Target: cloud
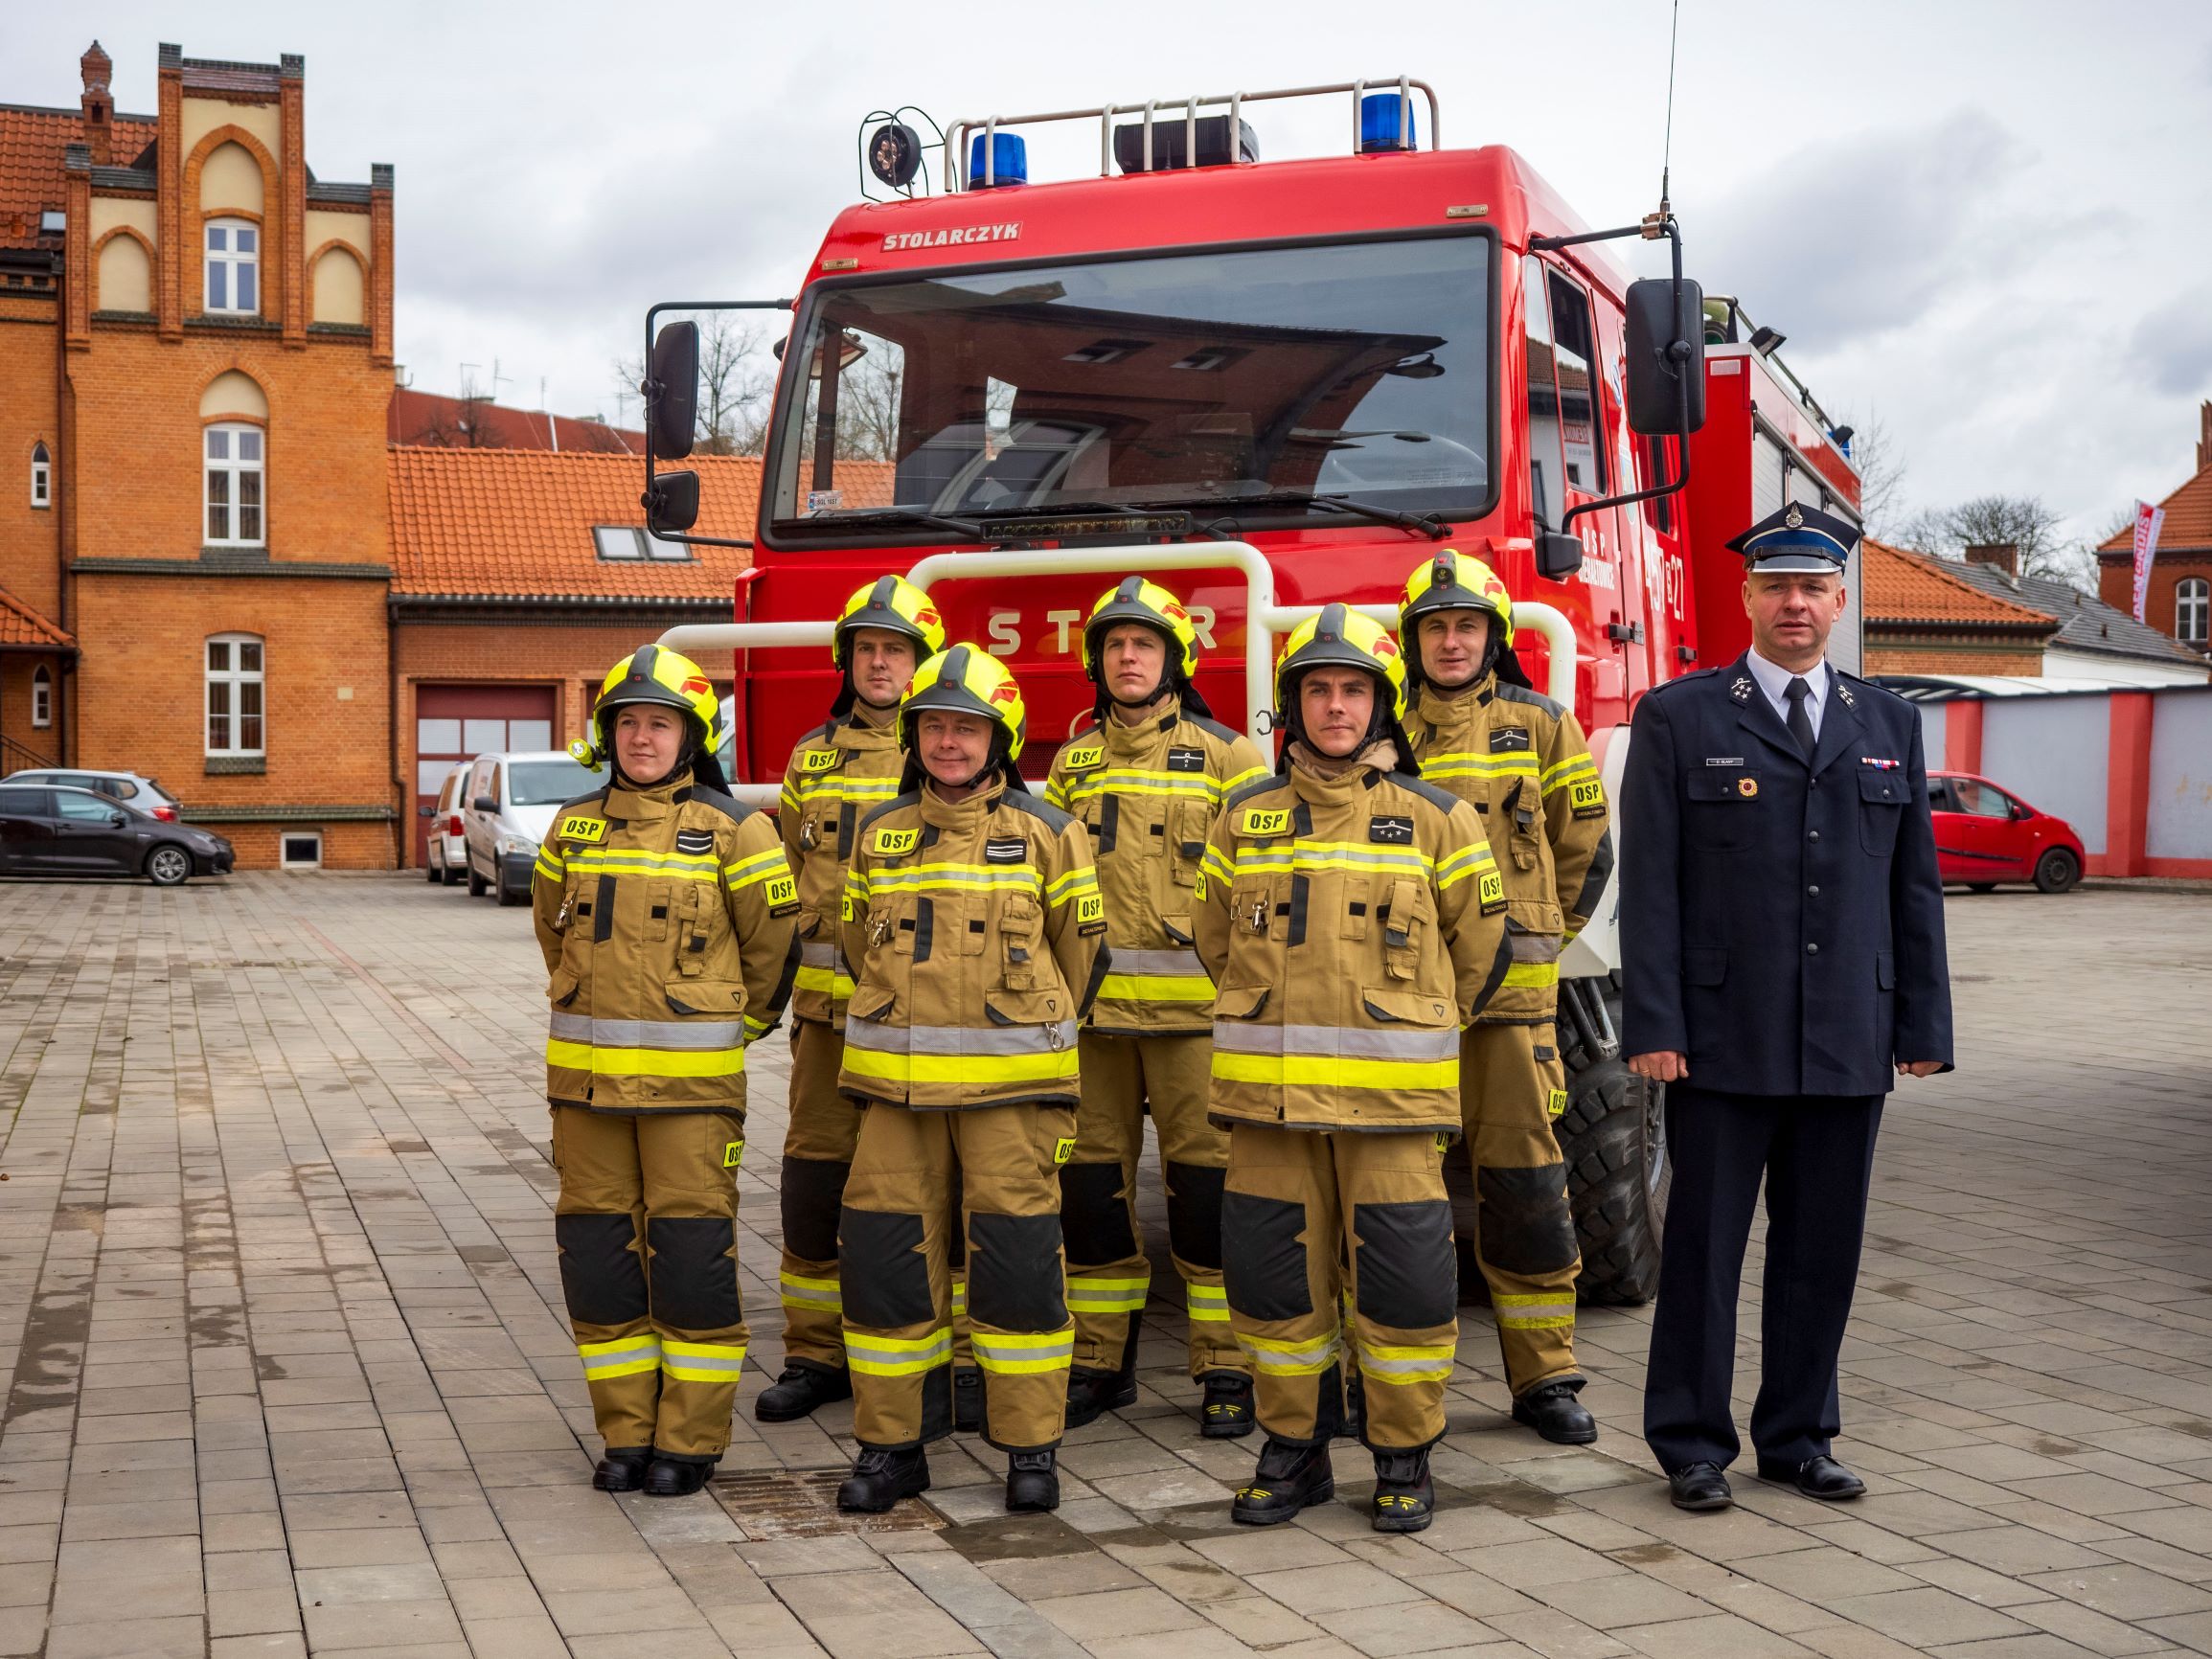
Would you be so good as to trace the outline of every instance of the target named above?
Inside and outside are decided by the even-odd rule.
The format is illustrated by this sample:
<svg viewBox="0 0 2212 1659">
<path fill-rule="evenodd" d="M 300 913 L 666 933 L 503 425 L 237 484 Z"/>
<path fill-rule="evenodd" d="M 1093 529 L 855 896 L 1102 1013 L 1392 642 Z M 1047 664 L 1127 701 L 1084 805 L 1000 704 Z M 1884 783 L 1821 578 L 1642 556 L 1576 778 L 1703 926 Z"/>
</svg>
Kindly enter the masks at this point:
<svg viewBox="0 0 2212 1659">
<path fill-rule="evenodd" d="M 2212 395 L 2212 284 L 2182 294 L 2159 309 L 2142 317 L 2131 334 L 2127 360 L 2159 392 L 2181 396 Z"/>
</svg>

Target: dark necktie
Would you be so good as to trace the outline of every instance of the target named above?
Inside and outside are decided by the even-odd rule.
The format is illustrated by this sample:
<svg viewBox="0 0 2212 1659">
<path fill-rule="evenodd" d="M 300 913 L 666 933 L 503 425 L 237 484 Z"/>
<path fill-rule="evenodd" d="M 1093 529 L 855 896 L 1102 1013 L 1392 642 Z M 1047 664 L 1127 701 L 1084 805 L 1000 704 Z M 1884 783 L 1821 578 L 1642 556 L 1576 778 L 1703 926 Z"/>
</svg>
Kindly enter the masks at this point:
<svg viewBox="0 0 2212 1659">
<path fill-rule="evenodd" d="M 1784 692 L 1789 705 L 1786 726 L 1809 764 L 1814 755 L 1815 738 L 1806 706 L 1810 692 L 1809 684 L 1802 676 L 1791 677 Z"/>
</svg>

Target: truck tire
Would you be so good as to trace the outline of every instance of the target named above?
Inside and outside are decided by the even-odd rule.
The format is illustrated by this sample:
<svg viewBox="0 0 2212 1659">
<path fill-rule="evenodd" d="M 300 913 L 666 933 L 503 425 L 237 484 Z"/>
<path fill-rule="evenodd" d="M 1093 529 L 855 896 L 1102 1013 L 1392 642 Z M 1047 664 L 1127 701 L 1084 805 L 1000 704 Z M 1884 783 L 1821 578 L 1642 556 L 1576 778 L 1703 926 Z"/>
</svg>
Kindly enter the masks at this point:
<svg viewBox="0 0 2212 1659">
<path fill-rule="evenodd" d="M 1568 1073 L 1568 1105 L 1555 1126 L 1562 1148 L 1582 1259 L 1577 1297 L 1595 1306 L 1635 1306 L 1651 1301 L 1657 1293 L 1661 1246 L 1671 1177 L 1665 1136 L 1664 1086 L 1634 1076 L 1619 1055 L 1606 1056 L 1578 1033 L 1575 1020 L 1562 1018 L 1559 1031 Z M 1609 981 L 1602 989 L 1609 1022 L 1618 1031 L 1619 994 Z"/>
</svg>

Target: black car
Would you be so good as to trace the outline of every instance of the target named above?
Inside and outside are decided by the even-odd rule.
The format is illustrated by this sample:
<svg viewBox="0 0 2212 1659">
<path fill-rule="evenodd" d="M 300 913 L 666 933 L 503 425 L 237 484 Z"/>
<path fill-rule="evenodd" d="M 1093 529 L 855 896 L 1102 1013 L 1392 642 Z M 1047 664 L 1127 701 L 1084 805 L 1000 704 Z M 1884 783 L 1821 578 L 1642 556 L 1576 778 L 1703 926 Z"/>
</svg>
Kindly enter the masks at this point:
<svg viewBox="0 0 2212 1659">
<path fill-rule="evenodd" d="M 234 868 L 235 851 L 226 839 L 180 823 L 165 822 L 85 788 L 0 784 L 0 875 L 142 875 L 160 886 L 179 885 L 194 875 L 226 875 Z"/>
</svg>

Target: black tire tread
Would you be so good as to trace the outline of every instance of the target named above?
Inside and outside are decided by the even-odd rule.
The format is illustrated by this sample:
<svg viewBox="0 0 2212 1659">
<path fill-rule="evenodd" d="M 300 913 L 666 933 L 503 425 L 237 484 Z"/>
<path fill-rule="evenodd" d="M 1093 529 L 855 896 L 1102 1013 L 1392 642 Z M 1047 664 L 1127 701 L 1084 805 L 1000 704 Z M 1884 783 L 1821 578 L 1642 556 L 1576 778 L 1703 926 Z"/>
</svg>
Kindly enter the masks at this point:
<svg viewBox="0 0 2212 1659">
<path fill-rule="evenodd" d="M 1664 1178 L 1655 1193 L 1648 1187 L 1645 1108 L 1649 1084 L 1630 1072 L 1623 1057 L 1603 1058 L 1573 1039 L 1574 1023 L 1563 1020 L 1560 1028 L 1567 1069 L 1568 1104 L 1554 1125 L 1563 1157 L 1582 1260 L 1577 1290 L 1579 1300 L 1597 1306 L 1639 1306 L 1652 1300 L 1657 1292 L 1668 1180 Z M 1618 997 L 1608 995 L 1608 1005 L 1618 1030 Z"/>
</svg>

